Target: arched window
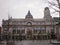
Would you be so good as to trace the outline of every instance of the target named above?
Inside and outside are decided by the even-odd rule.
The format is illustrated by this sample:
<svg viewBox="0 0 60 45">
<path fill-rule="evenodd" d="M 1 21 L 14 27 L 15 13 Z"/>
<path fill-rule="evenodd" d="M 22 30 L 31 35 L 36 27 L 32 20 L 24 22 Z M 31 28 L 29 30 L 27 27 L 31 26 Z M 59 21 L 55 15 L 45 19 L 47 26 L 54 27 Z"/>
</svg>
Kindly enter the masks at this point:
<svg viewBox="0 0 60 45">
<path fill-rule="evenodd" d="M 27 25 L 30 26 L 33 24 L 30 22 L 28 22 Z"/>
</svg>

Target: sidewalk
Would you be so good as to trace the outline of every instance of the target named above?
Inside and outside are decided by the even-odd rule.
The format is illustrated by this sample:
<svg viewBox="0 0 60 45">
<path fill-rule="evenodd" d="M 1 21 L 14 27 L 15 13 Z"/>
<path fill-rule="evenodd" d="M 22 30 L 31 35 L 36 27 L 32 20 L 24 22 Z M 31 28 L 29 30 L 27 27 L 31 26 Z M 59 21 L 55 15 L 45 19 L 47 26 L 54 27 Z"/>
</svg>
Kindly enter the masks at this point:
<svg viewBox="0 0 60 45">
<path fill-rule="evenodd" d="M 50 40 L 50 43 L 60 43 L 60 41 L 54 40 Z"/>
</svg>

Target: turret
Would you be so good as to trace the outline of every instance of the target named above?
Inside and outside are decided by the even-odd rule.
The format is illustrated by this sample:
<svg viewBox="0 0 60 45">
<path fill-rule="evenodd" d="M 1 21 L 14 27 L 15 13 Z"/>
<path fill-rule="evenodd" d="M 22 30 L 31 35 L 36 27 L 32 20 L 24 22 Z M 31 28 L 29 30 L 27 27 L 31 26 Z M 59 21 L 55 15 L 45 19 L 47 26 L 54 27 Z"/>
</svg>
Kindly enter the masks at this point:
<svg viewBox="0 0 60 45">
<path fill-rule="evenodd" d="M 50 13 L 50 11 L 48 7 L 45 7 L 44 12 L 44 18 L 45 20 L 49 20 L 53 18 L 52 17 Z"/>
<path fill-rule="evenodd" d="M 25 18 L 28 19 L 26 18 L 30 19 L 28 18 L 33 19 L 33 17 L 30 12 L 29 10 Z"/>
</svg>

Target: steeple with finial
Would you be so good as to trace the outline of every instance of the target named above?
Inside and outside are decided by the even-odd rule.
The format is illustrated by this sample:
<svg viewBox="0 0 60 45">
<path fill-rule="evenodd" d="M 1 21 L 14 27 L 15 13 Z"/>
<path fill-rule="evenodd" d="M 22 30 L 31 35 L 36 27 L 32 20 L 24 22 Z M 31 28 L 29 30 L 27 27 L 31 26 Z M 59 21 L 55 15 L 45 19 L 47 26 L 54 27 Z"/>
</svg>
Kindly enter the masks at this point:
<svg viewBox="0 0 60 45">
<path fill-rule="evenodd" d="M 25 18 L 33 18 L 33 17 L 30 12 L 30 10 L 29 10 Z"/>
<path fill-rule="evenodd" d="M 9 13 L 8 14 L 8 20 L 12 19 L 12 15 L 11 17 Z"/>
</svg>

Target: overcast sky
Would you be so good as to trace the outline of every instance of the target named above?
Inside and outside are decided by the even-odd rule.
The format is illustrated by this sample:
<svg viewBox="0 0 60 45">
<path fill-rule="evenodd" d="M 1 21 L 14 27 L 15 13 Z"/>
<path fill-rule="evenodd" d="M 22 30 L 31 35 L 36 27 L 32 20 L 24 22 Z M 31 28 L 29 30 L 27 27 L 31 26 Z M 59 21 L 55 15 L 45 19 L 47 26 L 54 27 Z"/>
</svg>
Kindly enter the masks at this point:
<svg viewBox="0 0 60 45">
<path fill-rule="evenodd" d="M 44 14 L 44 9 L 47 5 L 48 6 L 47 0 L 0 0 L 0 26 L 2 23 L 2 19 L 8 19 L 8 14 L 14 18 L 25 18 L 26 14 L 27 14 L 28 10 L 30 10 L 32 15 L 33 15 L 34 18 L 43 18 Z M 56 16 L 58 17 L 58 15 L 54 14 L 56 15 L 51 14 L 53 17 Z"/>
</svg>

